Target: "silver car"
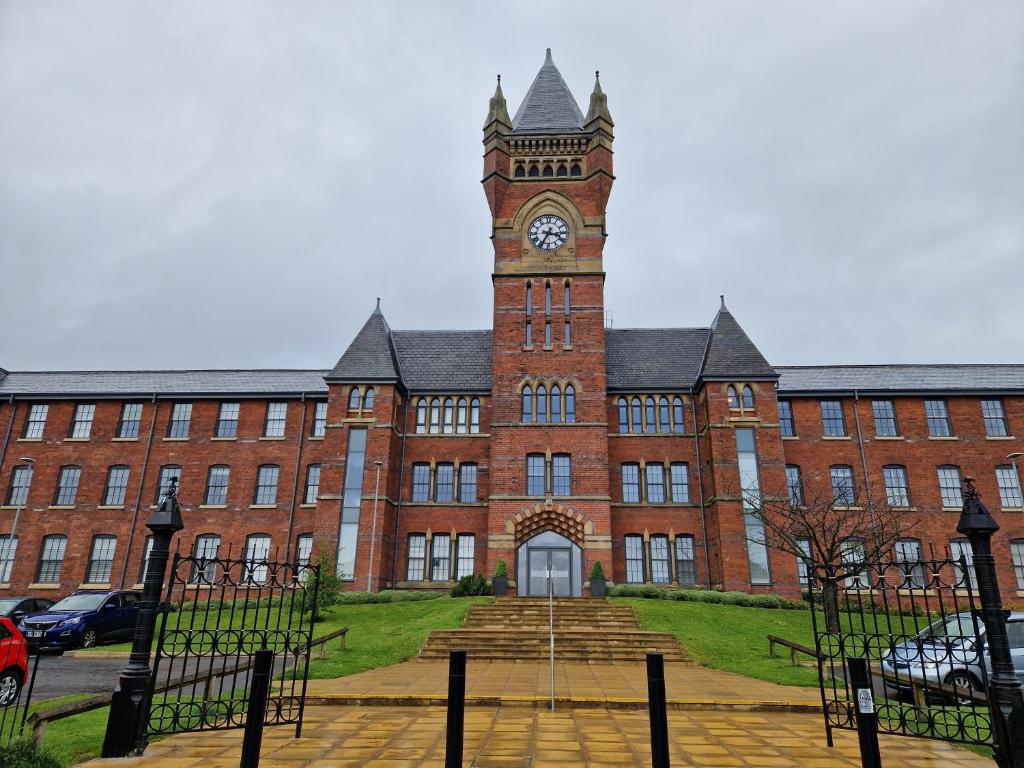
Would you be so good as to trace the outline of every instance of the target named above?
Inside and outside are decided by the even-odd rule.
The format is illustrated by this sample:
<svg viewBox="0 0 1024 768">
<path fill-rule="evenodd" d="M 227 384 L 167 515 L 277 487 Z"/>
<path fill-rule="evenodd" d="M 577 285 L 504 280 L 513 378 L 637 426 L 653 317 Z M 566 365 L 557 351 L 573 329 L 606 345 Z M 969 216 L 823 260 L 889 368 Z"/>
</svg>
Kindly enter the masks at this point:
<svg viewBox="0 0 1024 768">
<path fill-rule="evenodd" d="M 886 691 L 911 692 L 911 682 L 924 683 L 926 690 L 928 685 L 944 684 L 963 690 L 985 691 L 984 682 L 993 674 L 985 640 L 985 627 L 980 617 L 965 612 L 951 615 L 932 624 L 907 641 L 893 646 L 881 658 L 881 670 L 897 679 L 885 679 Z M 1007 626 L 1010 649 L 1016 675 L 1024 684 L 1024 612 L 1011 612 L 1008 617 Z M 981 654 L 976 647 L 978 636 L 982 643 Z M 957 699 L 956 695 L 945 692 L 943 697 Z M 981 667 L 982 663 L 986 669 L 983 676 Z"/>
</svg>

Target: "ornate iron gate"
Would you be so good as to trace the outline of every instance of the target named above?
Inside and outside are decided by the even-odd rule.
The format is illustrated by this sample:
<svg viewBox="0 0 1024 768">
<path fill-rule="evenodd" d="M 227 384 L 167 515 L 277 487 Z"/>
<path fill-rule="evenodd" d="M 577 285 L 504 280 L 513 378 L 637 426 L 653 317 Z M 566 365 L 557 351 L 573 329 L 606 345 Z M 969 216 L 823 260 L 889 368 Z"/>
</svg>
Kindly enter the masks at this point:
<svg viewBox="0 0 1024 768">
<path fill-rule="evenodd" d="M 194 556 L 174 556 L 168 579 L 166 599 L 162 607 L 153 672 L 154 689 L 161 692 L 151 698 L 148 733 L 157 734 L 245 727 L 254 652 L 265 648 L 274 652 L 273 678 L 266 709 L 265 725 L 296 724 L 296 736 L 301 735 L 319 570 L 318 566 L 248 558 L 242 559 L 203 557 L 201 552 Z"/>
</svg>

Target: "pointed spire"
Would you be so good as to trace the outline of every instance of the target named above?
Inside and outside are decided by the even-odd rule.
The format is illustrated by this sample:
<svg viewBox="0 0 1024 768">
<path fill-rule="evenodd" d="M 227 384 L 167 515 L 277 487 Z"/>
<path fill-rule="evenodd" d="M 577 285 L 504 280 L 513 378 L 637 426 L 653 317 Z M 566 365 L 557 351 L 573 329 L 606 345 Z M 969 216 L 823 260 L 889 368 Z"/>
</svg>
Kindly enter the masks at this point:
<svg viewBox="0 0 1024 768">
<path fill-rule="evenodd" d="M 501 88 L 501 75 L 498 73 L 496 90 L 490 100 L 488 114 L 485 120 L 484 127 L 485 129 L 493 123 L 498 122 L 507 128 L 511 128 L 512 122 L 508 112 L 506 101 Z"/>
<path fill-rule="evenodd" d="M 720 295 L 720 307 L 710 327 L 701 375 L 705 379 L 740 378 L 744 377 L 775 378 L 777 374 L 748 336 L 725 305 L 724 295 Z"/>
<path fill-rule="evenodd" d="M 545 60 L 513 118 L 512 125 L 516 132 L 538 133 L 567 132 L 580 131 L 584 122 L 582 113 L 576 101 L 553 61 L 550 47 L 546 51 Z"/>
<path fill-rule="evenodd" d="M 590 104 L 584 125 L 588 126 L 594 121 L 601 118 L 613 127 L 614 123 L 609 112 L 607 102 L 607 96 L 601 87 L 599 76 L 599 71 L 595 71 L 595 83 L 593 91 L 590 98 Z"/>
<path fill-rule="evenodd" d="M 326 379 L 333 381 L 372 382 L 395 382 L 400 378 L 391 330 L 380 308 L 379 297 L 375 308 L 361 329 Z"/>
</svg>

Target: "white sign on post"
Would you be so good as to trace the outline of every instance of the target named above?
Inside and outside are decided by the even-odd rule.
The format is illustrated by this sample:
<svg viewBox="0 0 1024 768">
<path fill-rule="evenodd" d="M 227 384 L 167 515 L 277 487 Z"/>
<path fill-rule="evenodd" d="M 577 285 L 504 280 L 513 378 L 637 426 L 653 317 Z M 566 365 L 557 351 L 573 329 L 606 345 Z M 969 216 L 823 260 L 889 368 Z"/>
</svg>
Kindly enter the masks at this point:
<svg viewBox="0 0 1024 768">
<path fill-rule="evenodd" d="M 857 690 L 857 704 L 858 712 L 862 714 L 873 714 L 875 710 L 872 693 L 870 689 L 862 688 Z"/>
</svg>

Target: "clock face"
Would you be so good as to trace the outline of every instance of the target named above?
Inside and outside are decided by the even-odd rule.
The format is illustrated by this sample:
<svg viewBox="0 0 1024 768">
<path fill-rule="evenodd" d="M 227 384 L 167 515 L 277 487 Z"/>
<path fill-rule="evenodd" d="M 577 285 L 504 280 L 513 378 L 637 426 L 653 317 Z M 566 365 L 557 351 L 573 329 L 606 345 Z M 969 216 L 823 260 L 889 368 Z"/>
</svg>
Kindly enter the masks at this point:
<svg viewBox="0 0 1024 768">
<path fill-rule="evenodd" d="M 560 248 L 567 242 L 569 234 L 568 226 L 562 218 L 552 215 L 544 215 L 538 217 L 531 222 L 528 229 L 528 236 L 530 241 L 537 249 L 545 251 L 554 251 Z"/>
</svg>

